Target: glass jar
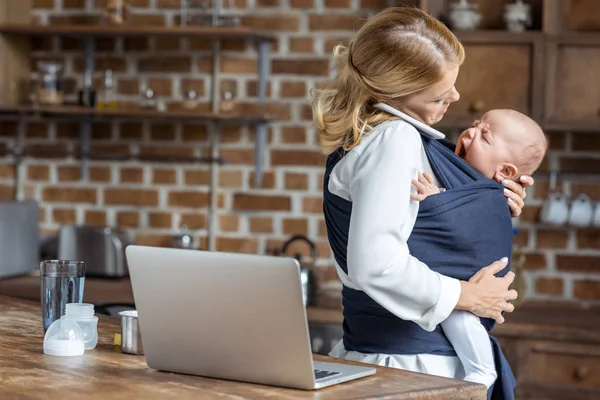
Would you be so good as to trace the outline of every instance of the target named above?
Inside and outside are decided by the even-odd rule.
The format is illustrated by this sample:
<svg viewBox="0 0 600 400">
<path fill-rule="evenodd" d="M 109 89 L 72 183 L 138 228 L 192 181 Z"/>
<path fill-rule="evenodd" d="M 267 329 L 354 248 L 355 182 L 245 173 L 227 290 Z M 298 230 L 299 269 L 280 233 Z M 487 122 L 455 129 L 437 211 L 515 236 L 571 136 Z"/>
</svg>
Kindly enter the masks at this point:
<svg viewBox="0 0 600 400">
<path fill-rule="evenodd" d="M 220 112 L 225 113 L 229 113 L 235 110 L 236 92 L 236 81 L 221 81 L 220 100 L 220 104 L 219 108 Z"/>
<path fill-rule="evenodd" d="M 37 88 L 37 102 L 42 105 L 62 105 L 64 100 L 64 86 L 62 72 L 63 67 L 61 63 L 50 61 L 40 61 L 37 65 L 39 73 L 39 82 Z"/>
</svg>

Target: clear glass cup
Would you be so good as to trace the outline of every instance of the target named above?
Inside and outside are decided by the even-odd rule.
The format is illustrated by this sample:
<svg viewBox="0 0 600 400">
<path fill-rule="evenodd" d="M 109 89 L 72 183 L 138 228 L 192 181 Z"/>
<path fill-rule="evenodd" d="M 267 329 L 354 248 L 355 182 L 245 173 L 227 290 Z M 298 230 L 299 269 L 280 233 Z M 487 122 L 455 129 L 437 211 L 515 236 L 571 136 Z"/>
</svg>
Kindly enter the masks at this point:
<svg viewBox="0 0 600 400">
<path fill-rule="evenodd" d="M 45 260 L 40 262 L 41 292 L 41 302 L 43 327 L 45 333 L 51 324 L 65 314 L 66 304 L 71 303 L 81 303 L 83 300 L 85 276 L 85 262 L 81 261 L 57 260 Z"/>
</svg>

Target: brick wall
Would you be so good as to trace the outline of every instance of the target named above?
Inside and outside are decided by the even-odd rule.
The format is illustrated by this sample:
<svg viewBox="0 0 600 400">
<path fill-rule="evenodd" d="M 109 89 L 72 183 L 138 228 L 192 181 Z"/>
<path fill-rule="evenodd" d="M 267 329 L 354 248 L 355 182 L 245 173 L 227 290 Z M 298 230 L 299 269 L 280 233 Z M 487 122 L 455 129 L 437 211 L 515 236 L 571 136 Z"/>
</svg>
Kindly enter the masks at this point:
<svg viewBox="0 0 600 400">
<path fill-rule="evenodd" d="M 268 95 L 270 108 L 279 118 L 270 128 L 264 188 L 253 189 L 253 133 L 243 126 L 230 128 L 222 133 L 222 155 L 230 161 L 220 171 L 218 250 L 262 253 L 278 247 L 291 234 L 305 234 L 317 243 L 320 254 L 318 276 L 323 290 L 339 287 L 327 242 L 321 211 L 321 187 L 324 157 L 320 155 L 311 125 L 307 97 L 309 89 L 328 78 L 330 71 L 330 52 L 334 45 L 351 37 L 361 18 L 386 6 L 386 0 L 235 0 L 235 12 L 240 14 L 244 25 L 274 31 L 279 36 L 272 52 Z M 51 234 L 62 224 L 80 223 L 113 225 L 128 229 L 140 244 L 170 246 L 172 234 L 178 233 L 180 224 L 188 224 L 201 247 L 206 247 L 206 226 L 208 167 L 203 165 L 138 162 L 90 162 L 87 179 L 81 180 L 78 160 L 27 158 L 20 167 L 24 182 L 20 189 L 26 197 L 38 199 L 42 205 L 41 230 Z M 120 103 L 138 102 L 140 88 L 147 84 L 174 109 L 181 103 L 183 91 L 193 88 L 208 102 L 210 60 L 209 45 L 205 40 L 154 39 L 98 40 L 97 70 L 111 68 L 115 73 Z M 532 191 L 517 241 L 529 254 L 527 260 L 528 298 L 539 298 L 596 300 L 600 298 L 600 274 L 594 274 L 600 255 L 600 237 L 597 230 L 576 231 L 540 228 L 535 223 L 542 199 L 547 195 L 547 182 L 540 181 L 536 190 Z M 142 154 L 165 153 L 199 156 L 207 152 L 207 132 L 204 126 L 131 121 L 98 123 L 94 125 L 91 150 Z M 249 43 L 227 40 L 221 68 L 224 79 L 235 82 L 239 103 L 256 103 L 256 55 Z M 22 140 L 26 146 L 68 151 L 78 144 L 78 125 L 68 120 L 42 121 L 28 120 Z M 40 59 L 59 59 L 65 62 L 68 98 L 72 100 L 83 70 L 81 44 L 74 40 L 49 38 L 34 42 L 33 63 Z M 34 0 L 33 18 L 45 23 L 85 22 L 97 20 L 99 1 L 71 0 Z M 179 0 L 131 0 L 135 11 L 134 24 L 173 25 L 177 20 Z M 585 150 L 593 157 L 600 156 L 600 141 L 580 135 L 553 134 L 550 158 Z M 14 171 L 9 158 L 0 159 L 0 197 L 11 197 Z M 0 127 L 0 141 L 12 147 L 17 136 L 15 121 L 5 119 Z M 597 185 L 573 184 L 565 188 L 574 193 L 584 191 L 600 200 L 600 190 Z M 99 70 L 96 76 L 98 84 L 102 76 Z"/>
</svg>

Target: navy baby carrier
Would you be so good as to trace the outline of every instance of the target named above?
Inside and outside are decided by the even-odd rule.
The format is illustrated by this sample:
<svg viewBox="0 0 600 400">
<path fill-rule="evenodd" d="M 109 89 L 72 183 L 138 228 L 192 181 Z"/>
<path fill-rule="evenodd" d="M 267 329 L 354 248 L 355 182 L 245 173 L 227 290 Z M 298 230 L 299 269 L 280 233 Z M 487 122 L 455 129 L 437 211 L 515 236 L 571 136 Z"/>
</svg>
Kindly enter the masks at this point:
<svg viewBox="0 0 600 400">
<path fill-rule="evenodd" d="M 447 276 L 466 281 L 481 268 L 503 257 L 511 257 L 512 241 L 512 226 L 510 214 L 502 185 L 483 176 L 454 153 L 454 145 L 445 139 L 439 141 L 421 135 L 425 151 L 434 173 L 446 191 L 430 196 L 420 203 L 419 211 L 415 225 L 408 241 L 410 253 L 435 271 Z M 382 307 L 363 292 L 344 286 L 342 290 L 344 345 L 347 350 L 365 353 L 394 354 L 432 354 L 452 356 L 457 355 L 439 325 L 430 333 L 413 322 L 400 319 Z M 352 203 L 329 192 L 328 187 L 329 177 L 333 168 L 345 155 L 340 149 L 328 157 L 324 181 L 324 212 L 329 241 L 338 265 L 347 273 L 346 259 L 348 234 Z M 496 400 L 513 400 L 516 381 L 509 365 L 496 339 L 490 335 L 498 376 L 497 381 L 488 392 L 488 398 Z M 494 320 L 481 318 L 481 322 L 490 333 L 494 328 Z M 504 276 L 509 270 L 509 265 L 496 276 Z"/>
</svg>

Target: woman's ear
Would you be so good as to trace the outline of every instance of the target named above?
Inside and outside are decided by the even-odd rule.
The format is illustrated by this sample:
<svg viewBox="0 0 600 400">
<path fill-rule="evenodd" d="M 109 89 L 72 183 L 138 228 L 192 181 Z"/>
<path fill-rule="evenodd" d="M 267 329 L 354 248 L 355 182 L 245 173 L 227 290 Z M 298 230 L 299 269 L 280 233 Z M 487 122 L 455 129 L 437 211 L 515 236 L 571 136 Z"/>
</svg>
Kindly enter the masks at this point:
<svg viewBox="0 0 600 400">
<path fill-rule="evenodd" d="M 512 180 L 517 177 L 518 169 L 514 164 L 508 163 L 501 163 L 497 168 L 494 177 L 498 182 L 505 179 Z"/>
</svg>

